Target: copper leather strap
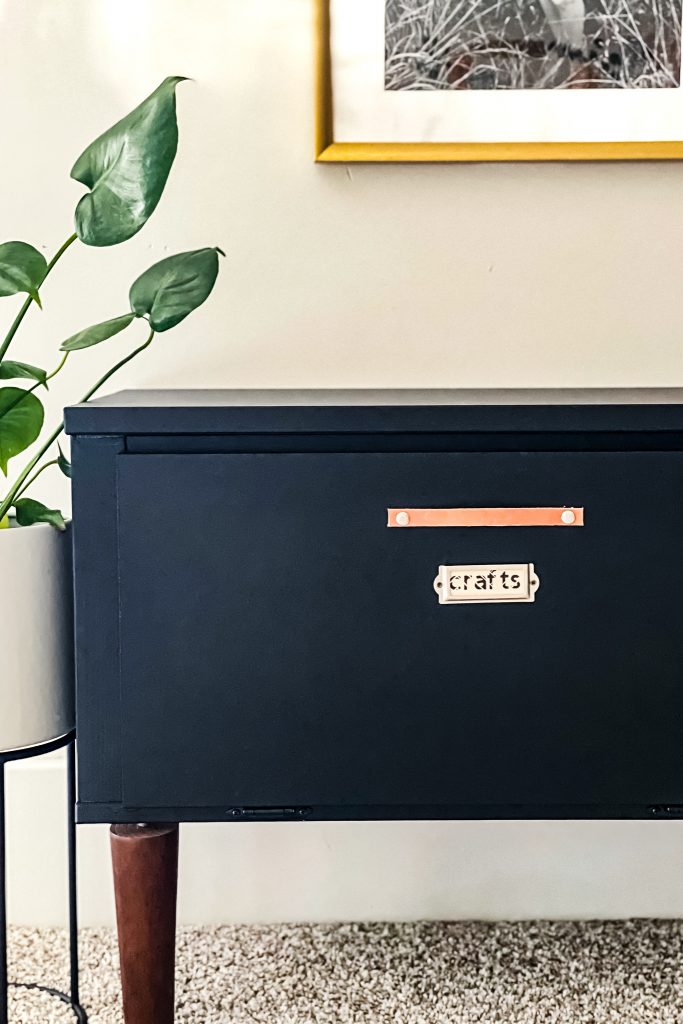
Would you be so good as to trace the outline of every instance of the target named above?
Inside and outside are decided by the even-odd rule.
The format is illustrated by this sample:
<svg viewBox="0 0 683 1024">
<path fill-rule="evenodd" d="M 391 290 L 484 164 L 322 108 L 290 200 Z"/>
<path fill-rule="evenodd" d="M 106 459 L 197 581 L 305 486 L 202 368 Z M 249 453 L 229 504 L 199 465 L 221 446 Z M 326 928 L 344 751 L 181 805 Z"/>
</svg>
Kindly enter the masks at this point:
<svg viewBox="0 0 683 1024">
<path fill-rule="evenodd" d="M 580 507 L 528 507 L 526 508 L 389 508 L 387 526 L 400 528 L 421 527 L 526 527 L 549 526 L 564 527 L 584 525 L 584 509 Z"/>
</svg>

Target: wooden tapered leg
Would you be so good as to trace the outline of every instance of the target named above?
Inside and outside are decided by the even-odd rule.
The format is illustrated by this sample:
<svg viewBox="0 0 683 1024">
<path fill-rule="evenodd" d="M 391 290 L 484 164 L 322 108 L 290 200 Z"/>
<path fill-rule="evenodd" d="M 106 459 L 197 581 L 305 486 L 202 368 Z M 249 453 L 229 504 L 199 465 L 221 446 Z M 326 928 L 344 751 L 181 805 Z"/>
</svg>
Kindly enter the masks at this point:
<svg viewBox="0 0 683 1024">
<path fill-rule="evenodd" d="M 125 1024 L 174 1024 L 174 986 L 178 847 L 179 830 L 177 825 L 165 825 L 114 825 L 111 829 L 111 844 L 117 916 L 124 1018 Z"/>
</svg>

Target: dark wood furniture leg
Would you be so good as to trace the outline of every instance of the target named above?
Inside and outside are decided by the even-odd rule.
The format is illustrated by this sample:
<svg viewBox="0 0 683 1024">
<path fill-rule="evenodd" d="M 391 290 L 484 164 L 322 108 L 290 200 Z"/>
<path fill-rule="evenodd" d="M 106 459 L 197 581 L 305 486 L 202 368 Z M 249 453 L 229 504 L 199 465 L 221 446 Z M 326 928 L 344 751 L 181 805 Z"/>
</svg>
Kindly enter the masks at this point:
<svg viewBox="0 0 683 1024">
<path fill-rule="evenodd" d="M 173 1024 L 177 878 L 179 825 L 115 825 L 110 829 L 118 930 L 124 1017 L 125 1024 Z"/>
</svg>

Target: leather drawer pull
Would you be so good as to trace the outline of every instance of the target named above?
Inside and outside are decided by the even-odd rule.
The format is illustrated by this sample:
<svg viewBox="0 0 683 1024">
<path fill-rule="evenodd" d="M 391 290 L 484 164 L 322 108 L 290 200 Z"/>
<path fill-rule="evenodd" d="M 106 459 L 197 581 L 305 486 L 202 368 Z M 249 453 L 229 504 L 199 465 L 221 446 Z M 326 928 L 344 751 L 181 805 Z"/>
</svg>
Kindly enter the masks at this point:
<svg viewBox="0 0 683 1024">
<path fill-rule="evenodd" d="M 584 525 L 584 507 L 531 507 L 527 508 L 388 508 L 388 526 L 400 528 L 419 527 L 523 527 L 548 526 L 563 527 Z"/>
</svg>

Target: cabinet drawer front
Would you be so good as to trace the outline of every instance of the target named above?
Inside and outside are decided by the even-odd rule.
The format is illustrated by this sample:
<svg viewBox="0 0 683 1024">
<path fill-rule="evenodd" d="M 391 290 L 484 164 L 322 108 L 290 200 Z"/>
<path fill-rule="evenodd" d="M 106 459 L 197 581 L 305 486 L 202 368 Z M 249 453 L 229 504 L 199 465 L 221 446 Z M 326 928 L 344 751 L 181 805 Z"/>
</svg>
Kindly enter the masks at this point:
<svg viewBox="0 0 683 1024">
<path fill-rule="evenodd" d="M 129 807 L 211 807 L 222 813 L 241 807 L 481 807 L 608 806 L 683 802 L 683 751 L 676 723 L 683 711 L 681 638 L 683 458 L 679 453 L 557 453 L 120 455 L 118 465 L 123 780 L 124 804 Z M 387 528 L 387 509 L 452 508 L 565 508 L 584 509 L 583 528 Z M 435 587 L 441 567 L 458 567 L 456 587 L 469 566 L 476 568 L 467 587 L 492 586 L 491 599 L 442 602 Z M 506 599 L 514 566 L 532 566 L 539 583 L 531 601 Z"/>
</svg>

